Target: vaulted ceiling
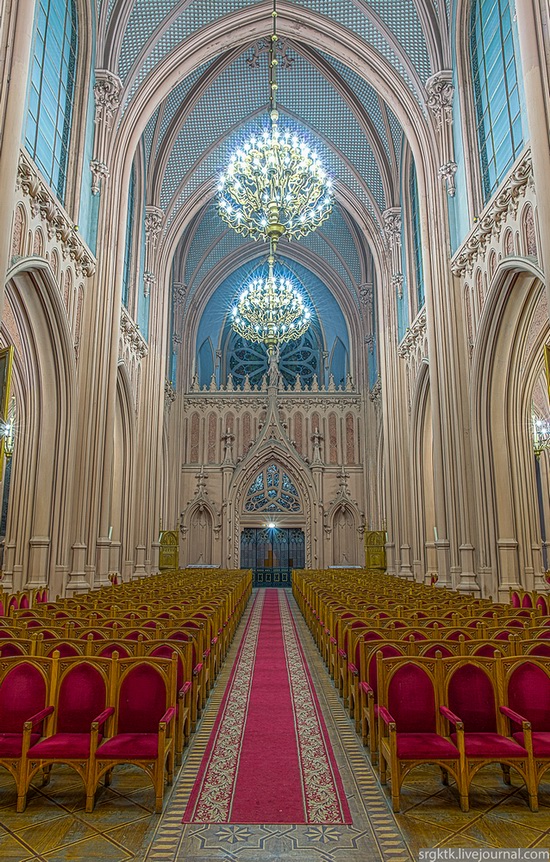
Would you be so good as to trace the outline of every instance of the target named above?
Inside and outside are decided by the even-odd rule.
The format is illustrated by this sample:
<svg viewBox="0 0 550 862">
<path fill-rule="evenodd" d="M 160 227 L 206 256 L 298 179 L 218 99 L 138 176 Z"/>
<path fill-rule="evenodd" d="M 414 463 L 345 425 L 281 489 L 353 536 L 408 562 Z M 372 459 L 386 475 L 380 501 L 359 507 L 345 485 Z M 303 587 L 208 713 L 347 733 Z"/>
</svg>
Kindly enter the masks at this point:
<svg viewBox="0 0 550 862">
<path fill-rule="evenodd" d="M 100 65 L 118 74 L 123 85 L 120 125 L 140 106 L 143 123 L 142 147 L 147 168 L 147 202 L 164 210 L 163 237 L 181 237 L 178 255 L 184 255 L 184 280 L 189 287 L 188 300 L 220 262 L 242 264 L 242 245 L 249 242 L 229 232 L 212 205 L 216 180 L 232 149 L 267 120 L 268 90 L 268 37 L 271 30 L 271 2 L 247 0 L 98 0 Z M 426 80 L 448 64 L 449 0 L 281 0 L 279 4 L 279 107 L 282 123 L 298 129 L 315 143 L 335 181 L 337 207 L 321 230 L 298 244 L 285 244 L 284 255 L 309 254 L 312 269 L 320 275 L 327 271 L 357 299 L 358 285 L 371 278 L 364 224 L 380 232 L 384 210 L 399 204 L 400 170 L 404 137 L 399 108 L 400 92 L 413 99 L 420 117 L 427 115 Z M 344 46 L 354 45 L 354 57 L 365 55 L 364 68 L 357 69 L 357 60 L 346 60 Z M 380 83 L 368 77 L 368 68 L 378 69 L 387 83 L 383 98 Z M 317 41 L 301 36 L 309 26 L 324 36 Z M 161 101 L 158 96 L 170 74 L 174 84 Z M 190 70 L 185 58 L 198 57 Z M 331 39 L 340 47 L 330 52 Z"/>
</svg>

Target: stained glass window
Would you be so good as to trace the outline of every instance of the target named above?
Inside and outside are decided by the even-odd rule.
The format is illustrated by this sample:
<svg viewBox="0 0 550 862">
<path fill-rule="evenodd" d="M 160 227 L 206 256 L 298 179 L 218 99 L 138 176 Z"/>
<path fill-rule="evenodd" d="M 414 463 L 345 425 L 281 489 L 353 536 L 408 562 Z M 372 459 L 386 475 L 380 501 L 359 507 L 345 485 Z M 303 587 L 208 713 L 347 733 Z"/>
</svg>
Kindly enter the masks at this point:
<svg viewBox="0 0 550 862">
<path fill-rule="evenodd" d="M 319 381 L 320 367 L 320 346 L 315 331 L 310 328 L 299 340 L 286 343 L 280 349 L 279 369 L 285 386 L 294 387 L 298 375 L 304 388 L 311 386 L 315 373 Z M 233 333 L 230 338 L 227 351 L 226 366 L 227 375 L 232 374 L 234 386 L 238 388 L 243 386 L 247 373 L 252 387 L 260 385 L 268 370 L 268 361 L 266 347 L 262 344 L 250 342 Z"/>
<path fill-rule="evenodd" d="M 65 194 L 75 83 L 76 58 L 78 45 L 76 8 L 74 0 L 39 0 L 37 7 L 25 137 L 25 146 L 40 170 L 59 198 L 63 203 Z"/>
<path fill-rule="evenodd" d="M 282 512 L 300 512 L 301 508 L 299 494 L 294 483 L 288 474 L 281 469 L 277 464 L 273 463 L 263 468 L 257 476 L 247 492 L 244 508 L 246 512 L 269 513 Z"/>
<path fill-rule="evenodd" d="M 484 199 L 488 200 L 517 157 L 523 145 L 522 125 L 513 38 L 510 0 L 473 0 L 471 9 L 470 30 L 470 44 L 473 82 Z"/>
<path fill-rule="evenodd" d="M 130 291 L 133 233 L 133 229 L 135 214 L 135 168 L 133 164 L 131 171 L 128 198 L 127 222 L 125 242 L 125 249 L 122 294 L 122 301 L 125 307 L 128 308 Z"/>
<path fill-rule="evenodd" d="M 415 311 L 418 312 L 424 306 L 425 298 L 422 257 L 419 207 L 418 194 L 418 185 L 415 164 L 412 160 L 411 165 L 409 189 L 410 193 L 412 226 L 412 239 L 416 287 L 417 307 Z"/>
</svg>

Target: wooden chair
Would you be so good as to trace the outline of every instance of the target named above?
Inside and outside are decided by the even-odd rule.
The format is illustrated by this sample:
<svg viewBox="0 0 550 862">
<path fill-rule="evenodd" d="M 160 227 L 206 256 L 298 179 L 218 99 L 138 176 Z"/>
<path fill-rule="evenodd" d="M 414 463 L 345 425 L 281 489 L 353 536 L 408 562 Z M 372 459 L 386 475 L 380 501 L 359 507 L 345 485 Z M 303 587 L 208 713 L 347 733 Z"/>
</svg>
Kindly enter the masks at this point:
<svg viewBox="0 0 550 862">
<path fill-rule="evenodd" d="M 483 766 L 496 762 L 501 764 L 505 783 L 510 784 L 510 768 L 514 768 L 524 780 L 528 791 L 531 810 L 535 811 L 538 807 L 536 782 L 533 772 L 532 746 L 530 727 L 527 722 L 523 726 L 524 744 L 520 744 L 511 734 L 506 715 L 501 706 L 503 699 L 502 687 L 498 680 L 499 658 L 466 657 L 441 659 L 443 678 L 442 699 L 456 717 L 458 723 L 462 728 L 464 751 L 463 775 L 466 789 Z M 460 732 L 456 729 L 450 738 L 456 743 Z"/>
<path fill-rule="evenodd" d="M 177 665 L 176 657 L 169 659 L 154 659 L 134 658 L 117 660 L 115 655 L 112 660 L 115 670 L 115 714 L 109 720 L 107 731 L 108 739 L 99 745 L 99 726 L 94 723 L 92 729 L 90 780 L 87 789 L 86 811 L 93 810 L 95 792 L 102 777 L 106 776 L 106 783 L 110 783 L 110 774 L 114 767 L 123 763 L 131 763 L 143 769 L 151 778 L 155 792 L 155 809 L 158 814 L 162 811 L 165 778 L 171 784 L 173 777 L 175 752 L 174 735 L 177 695 L 176 691 Z"/>
<path fill-rule="evenodd" d="M 25 779 L 27 749 L 38 741 L 42 735 L 43 723 L 52 710 L 48 706 L 52 667 L 52 658 L 30 658 L 12 657 L 2 659 L 0 666 L 0 765 L 7 769 L 15 780 L 18 798 L 22 795 Z"/>
<path fill-rule="evenodd" d="M 388 765 L 390 770 L 393 811 L 400 811 L 400 789 L 405 778 L 415 767 L 428 763 L 436 764 L 442 769 L 443 782 L 447 785 L 449 775 L 453 777 L 457 785 L 462 810 L 468 810 L 468 800 L 459 747 L 445 732 L 443 718 L 451 718 L 460 731 L 460 722 L 447 708 L 440 709 L 436 672 L 436 660 L 421 658 L 401 657 L 383 659 L 379 653 L 378 665 L 379 707 L 378 711 L 380 779 L 382 784 L 386 783 Z"/>
<path fill-rule="evenodd" d="M 17 803 L 17 811 L 23 811 L 26 804 L 26 797 L 31 781 L 37 772 L 44 770 L 44 785 L 48 782 L 52 765 L 62 763 L 71 767 L 82 779 L 86 792 L 90 783 L 92 763 L 90 752 L 93 725 L 98 728 L 98 739 L 105 723 L 114 710 L 109 705 L 113 662 L 109 659 L 74 657 L 61 657 L 56 652 L 53 666 L 50 714 L 48 718 L 43 739 L 30 745 L 26 753 L 26 761 Z"/>
<path fill-rule="evenodd" d="M 524 728 L 525 724 L 529 723 L 533 757 L 533 770 L 537 789 L 544 774 L 550 767 L 550 662 L 545 658 L 531 657 L 527 660 L 523 658 L 502 660 L 504 692 L 505 713 L 512 725 L 512 736 L 521 746 L 527 748 L 528 742 Z"/>
</svg>

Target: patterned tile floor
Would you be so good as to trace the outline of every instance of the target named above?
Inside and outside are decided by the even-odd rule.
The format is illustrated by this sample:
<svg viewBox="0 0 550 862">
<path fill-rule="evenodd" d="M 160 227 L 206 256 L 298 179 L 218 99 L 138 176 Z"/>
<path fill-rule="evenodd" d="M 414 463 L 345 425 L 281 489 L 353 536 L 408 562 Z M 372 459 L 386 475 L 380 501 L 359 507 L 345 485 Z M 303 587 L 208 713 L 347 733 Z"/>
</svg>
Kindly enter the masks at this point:
<svg viewBox="0 0 550 862">
<path fill-rule="evenodd" d="M 214 862 L 273 862 L 280 859 L 313 862 L 411 862 L 424 847 L 550 847 L 550 778 L 540 789 L 540 811 L 531 813 L 517 777 L 513 787 L 503 785 L 498 770 L 486 769 L 479 774 L 471 792 L 471 811 L 461 813 L 453 789 L 441 786 L 438 769 L 417 770 L 403 788 L 401 814 L 392 814 L 386 789 L 381 787 L 327 674 L 303 620 L 293 602 L 298 628 L 318 693 L 352 813 L 353 826 L 182 826 L 181 818 L 209 736 L 247 618 L 243 620 L 194 738 L 186 752 L 179 776 L 165 797 L 164 815 L 153 814 L 153 790 L 144 774 L 129 766 L 114 771 L 112 787 L 99 789 L 95 810 L 90 815 L 84 812 L 84 793 L 78 778 L 70 769 L 55 767 L 48 787 L 31 789 L 26 813 L 16 814 L 13 782 L 7 773 L 0 770 L 0 860 L 7 862 L 66 862 L 123 862 Z"/>
</svg>

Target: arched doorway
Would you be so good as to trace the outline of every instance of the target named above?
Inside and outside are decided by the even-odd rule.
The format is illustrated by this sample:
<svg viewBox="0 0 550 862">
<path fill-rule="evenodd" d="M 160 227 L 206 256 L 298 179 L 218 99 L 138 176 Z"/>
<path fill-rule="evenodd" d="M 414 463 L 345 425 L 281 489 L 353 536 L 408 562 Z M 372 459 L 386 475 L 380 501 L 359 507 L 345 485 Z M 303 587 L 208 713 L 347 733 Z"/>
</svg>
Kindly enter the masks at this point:
<svg viewBox="0 0 550 862">
<path fill-rule="evenodd" d="M 240 542 L 240 566 L 254 571 L 254 586 L 291 587 L 291 569 L 305 567 L 306 549 L 302 502 L 296 483 L 288 470 L 272 460 L 257 472 L 244 497 Z"/>
</svg>

